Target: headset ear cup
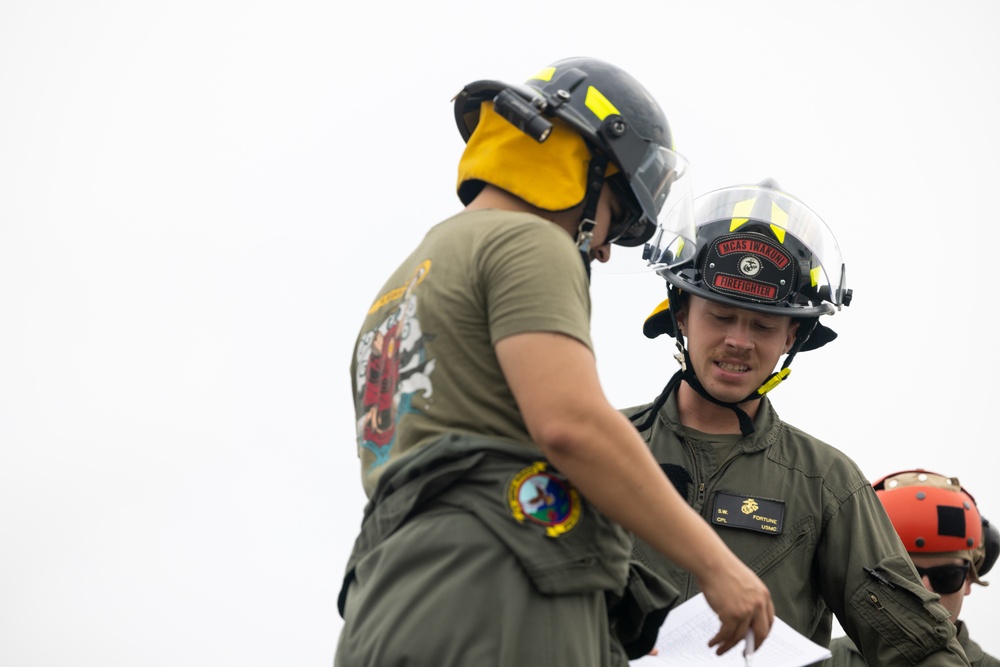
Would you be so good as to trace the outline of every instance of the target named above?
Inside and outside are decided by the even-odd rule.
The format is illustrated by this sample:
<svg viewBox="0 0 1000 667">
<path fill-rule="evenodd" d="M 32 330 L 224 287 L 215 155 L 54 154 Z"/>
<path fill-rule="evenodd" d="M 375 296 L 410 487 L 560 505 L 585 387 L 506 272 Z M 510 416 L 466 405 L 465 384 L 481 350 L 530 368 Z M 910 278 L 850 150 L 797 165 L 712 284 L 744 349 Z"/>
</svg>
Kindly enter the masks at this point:
<svg viewBox="0 0 1000 667">
<path fill-rule="evenodd" d="M 985 557 L 982 565 L 978 570 L 978 575 L 981 576 L 989 572 L 1000 554 L 1000 530 L 987 519 L 983 516 L 983 541 L 985 549 Z"/>
</svg>

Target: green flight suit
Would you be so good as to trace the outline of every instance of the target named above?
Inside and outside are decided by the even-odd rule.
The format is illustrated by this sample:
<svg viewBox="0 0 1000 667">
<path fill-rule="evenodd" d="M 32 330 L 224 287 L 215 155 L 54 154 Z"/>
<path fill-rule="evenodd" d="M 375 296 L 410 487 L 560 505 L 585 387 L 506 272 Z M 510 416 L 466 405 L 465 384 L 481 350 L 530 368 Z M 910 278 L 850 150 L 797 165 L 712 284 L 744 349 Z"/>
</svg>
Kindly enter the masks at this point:
<svg viewBox="0 0 1000 667">
<path fill-rule="evenodd" d="M 841 636 L 832 640 L 830 647 L 833 657 L 824 663 L 822 667 L 868 667 L 864 658 L 849 637 Z M 958 639 L 970 662 L 972 667 L 1000 667 L 1000 660 L 984 652 L 980 646 L 970 638 L 967 624 L 962 621 L 956 623 Z"/>
<path fill-rule="evenodd" d="M 642 433 L 658 462 L 695 510 L 714 526 L 722 539 L 769 586 L 777 615 L 797 631 L 823 647 L 830 644 L 833 614 L 847 633 L 883 666 L 968 665 L 946 610 L 936 601 L 939 597 L 924 588 L 871 485 L 851 459 L 838 450 L 781 421 L 767 398 L 761 400 L 753 434 L 745 438 L 738 435 L 708 435 L 680 425 L 674 394 L 660 410 L 650 428 Z M 668 580 L 686 600 L 699 592 L 694 576 L 665 559 L 639 539 L 634 546 L 634 557 Z M 643 407 L 624 410 L 632 415 Z"/>
<path fill-rule="evenodd" d="M 596 511 L 583 497 L 569 490 L 561 511 L 536 518 L 523 515 L 524 502 L 541 491 L 557 495 L 571 489 L 532 446 L 478 436 L 450 434 L 387 465 L 366 509 L 362 528 L 349 561 L 338 604 L 345 621 L 335 659 L 336 666 L 449 665 L 619 667 L 651 650 L 658 628 L 677 599 L 676 592 L 629 558 L 631 541 L 625 530 Z M 545 490 L 538 487 L 539 481 L 551 482 Z"/>
</svg>

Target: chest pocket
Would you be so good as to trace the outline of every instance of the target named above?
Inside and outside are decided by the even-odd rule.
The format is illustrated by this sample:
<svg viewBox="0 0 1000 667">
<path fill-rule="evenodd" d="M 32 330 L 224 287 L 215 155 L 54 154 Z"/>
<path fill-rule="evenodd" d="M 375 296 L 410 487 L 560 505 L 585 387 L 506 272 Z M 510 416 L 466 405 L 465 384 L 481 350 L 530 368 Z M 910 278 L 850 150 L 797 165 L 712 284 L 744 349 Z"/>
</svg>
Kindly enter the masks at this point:
<svg viewBox="0 0 1000 667">
<path fill-rule="evenodd" d="M 816 545 L 813 517 L 802 517 L 797 522 L 785 526 L 781 534 L 776 536 L 766 536 L 758 534 L 756 542 L 759 546 L 763 543 L 764 549 L 758 549 L 752 559 L 744 561 L 761 577 L 782 564 L 806 570 L 810 569 Z M 749 550 L 739 553 L 750 554 Z"/>
<path fill-rule="evenodd" d="M 718 531 L 727 543 L 770 589 L 775 608 L 795 630 L 811 638 L 822 623 L 824 614 L 829 614 L 826 605 L 821 602 L 819 589 L 815 585 L 814 573 L 818 534 L 813 516 L 802 516 L 791 522 L 786 521 L 782 533 L 778 536 L 743 530 Z M 729 535 L 738 536 L 741 542 L 740 546 L 735 546 Z"/>
</svg>

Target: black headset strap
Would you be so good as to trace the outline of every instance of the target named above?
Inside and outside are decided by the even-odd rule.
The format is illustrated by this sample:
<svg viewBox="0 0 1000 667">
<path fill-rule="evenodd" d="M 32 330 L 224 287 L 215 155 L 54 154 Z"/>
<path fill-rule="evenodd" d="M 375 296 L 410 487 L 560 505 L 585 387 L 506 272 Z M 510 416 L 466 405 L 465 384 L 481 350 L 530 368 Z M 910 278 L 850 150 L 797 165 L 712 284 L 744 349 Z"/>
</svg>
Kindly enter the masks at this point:
<svg viewBox="0 0 1000 667">
<path fill-rule="evenodd" d="M 596 213 L 608 163 L 608 158 L 600 152 L 591 148 L 591 158 L 588 166 L 585 198 L 584 201 L 583 220 L 596 221 Z"/>
<path fill-rule="evenodd" d="M 590 275 L 591 258 L 590 254 L 593 244 L 593 232 L 596 225 L 596 214 L 601 193 L 605 178 L 604 174 L 607 168 L 608 160 L 600 151 L 590 148 L 591 158 L 588 166 L 586 188 L 584 198 L 584 206 L 579 226 L 576 242 L 586 269 L 589 281 Z"/>
</svg>

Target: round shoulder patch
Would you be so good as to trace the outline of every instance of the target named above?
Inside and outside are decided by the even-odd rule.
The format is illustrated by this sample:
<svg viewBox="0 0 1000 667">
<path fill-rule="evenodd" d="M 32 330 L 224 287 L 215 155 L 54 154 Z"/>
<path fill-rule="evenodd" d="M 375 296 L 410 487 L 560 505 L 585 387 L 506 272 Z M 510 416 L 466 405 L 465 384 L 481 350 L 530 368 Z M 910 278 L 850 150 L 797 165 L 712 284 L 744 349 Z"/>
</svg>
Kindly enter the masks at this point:
<svg viewBox="0 0 1000 667">
<path fill-rule="evenodd" d="M 557 537 L 569 531 L 578 523 L 582 513 L 582 503 L 578 492 L 562 477 L 550 469 L 549 465 L 543 461 L 538 461 L 515 474 L 508 485 L 507 496 L 512 515 L 520 523 L 530 522 L 544 526 L 549 537 Z"/>
</svg>

